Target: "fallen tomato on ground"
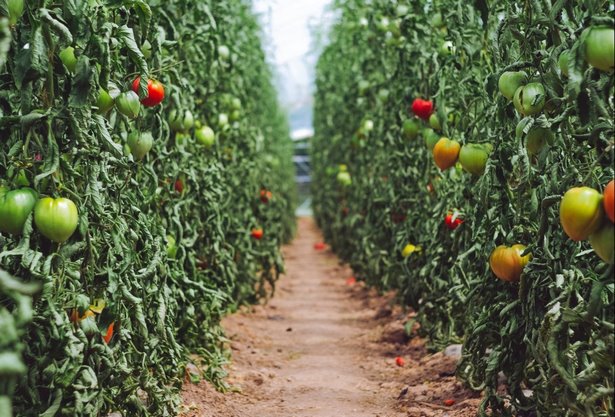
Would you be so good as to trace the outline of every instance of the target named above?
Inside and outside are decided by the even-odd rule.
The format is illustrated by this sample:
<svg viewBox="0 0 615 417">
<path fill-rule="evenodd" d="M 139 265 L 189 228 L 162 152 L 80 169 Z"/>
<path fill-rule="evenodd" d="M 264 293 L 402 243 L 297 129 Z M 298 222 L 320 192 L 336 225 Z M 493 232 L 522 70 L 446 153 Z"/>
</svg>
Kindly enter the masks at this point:
<svg viewBox="0 0 615 417">
<path fill-rule="evenodd" d="M 318 242 L 314 244 L 314 249 L 318 251 L 324 250 L 326 246 L 324 242 Z"/>
<path fill-rule="evenodd" d="M 400 367 L 403 367 L 405 364 L 405 360 L 401 357 L 396 357 L 395 360 L 396 365 Z"/>
</svg>

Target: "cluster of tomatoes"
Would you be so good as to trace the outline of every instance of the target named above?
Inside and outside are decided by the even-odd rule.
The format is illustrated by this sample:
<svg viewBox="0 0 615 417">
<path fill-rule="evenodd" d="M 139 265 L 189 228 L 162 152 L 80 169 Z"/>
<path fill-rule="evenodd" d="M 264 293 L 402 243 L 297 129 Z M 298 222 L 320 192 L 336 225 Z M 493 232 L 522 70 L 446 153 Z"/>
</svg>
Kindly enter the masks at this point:
<svg viewBox="0 0 615 417">
<path fill-rule="evenodd" d="M 613 195 L 613 181 L 604 189 L 604 196 L 596 190 L 586 187 L 573 188 L 564 195 L 560 209 L 560 218 L 563 229 L 570 238 L 577 241 L 587 239 L 598 256 L 608 263 L 612 263 L 614 258 Z M 442 170 L 447 170 L 459 163 L 465 171 L 478 176 L 484 173 L 488 159 L 493 149 L 490 143 L 461 145 L 458 141 L 439 136 L 437 132 L 441 131 L 441 122 L 434 110 L 433 101 L 415 97 L 410 108 L 415 117 L 404 120 L 401 133 L 409 140 L 418 137 L 421 126 L 417 118 L 429 123 L 429 128 L 423 128 L 422 132 L 426 145 L 432 152 L 435 164 Z M 525 71 L 508 71 L 502 73 L 498 81 L 498 87 L 501 94 L 513 103 L 515 110 L 524 118 L 540 114 L 544 109 L 547 95 L 544 86 L 539 82 L 531 80 Z M 584 50 L 587 63 L 598 70 L 612 72 L 614 67 L 613 40 L 613 29 L 608 27 L 589 27 L 584 34 Z M 531 258 L 524 245 L 518 243 L 511 246 L 498 246 L 490 255 L 490 266 L 496 276 L 505 281 L 518 281 L 524 268 Z M 553 134 L 550 129 L 537 125 L 532 125 L 525 135 L 525 146 L 529 155 L 537 155 L 553 142 Z M 444 222 L 446 227 L 452 230 L 456 229 L 463 221 L 459 213 L 455 211 L 447 214 Z M 568 77 L 569 51 L 565 51 L 560 55 L 559 64 L 562 76 Z M 517 136 L 522 137 L 527 123 L 523 118 L 517 127 Z M 410 244 L 403 249 L 404 257 L 412 253 Z M 610 45 L 610 51 L 603 45 Z"/>
</svg>

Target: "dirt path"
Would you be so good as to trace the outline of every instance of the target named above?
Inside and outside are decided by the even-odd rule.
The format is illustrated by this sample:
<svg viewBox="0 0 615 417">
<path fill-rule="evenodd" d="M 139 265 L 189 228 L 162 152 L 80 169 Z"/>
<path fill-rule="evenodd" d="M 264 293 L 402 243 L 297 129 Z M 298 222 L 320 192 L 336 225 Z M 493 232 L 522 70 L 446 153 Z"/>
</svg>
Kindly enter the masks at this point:
<svg viewBox="0 0 615 417">
<path fill-rule="evenodd" d="M 233 355 L 233 362 L 229 370 L 229 382 L 238 392 L 223 394 L 216 392 L 206 383 L 186 384 L 183 394 L 185 417 L 368 417 L 431 416 L 466 417 L 474 415 L 478 401 L 475 395 L 463 389 L 454 377 L 455 359 L 440 354 L 428 355 L 420 338 L 407 339 L 402 327 L 409 316 L 391 303 L 391 295 L 381 297 L 348 279 L 353 272 L 338 264 L 337 258 L 328 250 L 317 251 L 313 245 L 322 239 L 311 218 L 301 218 L 299 222 L 299 233 L 294 242 L 286 248 L 287 274 L 279 283 L 276 295 L 266 306 L 258 306 L 226 318 L 223 323 Z M 404 366 L 396 366 L 397 356 L 404 358 Z M 455 400 L 453 406 L 444 400 Z"/>
</svg>

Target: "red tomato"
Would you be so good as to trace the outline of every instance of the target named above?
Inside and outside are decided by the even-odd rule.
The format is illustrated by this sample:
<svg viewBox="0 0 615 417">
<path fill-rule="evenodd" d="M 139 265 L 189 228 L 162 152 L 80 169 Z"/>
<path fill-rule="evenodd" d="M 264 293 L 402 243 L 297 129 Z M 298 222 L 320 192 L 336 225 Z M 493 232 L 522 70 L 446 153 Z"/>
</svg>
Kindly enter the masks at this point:
<svg viewBox="0 0 615 417">
<path fill-rule="evenodd" d="M 396 357 L 395 360 L 397 366 L 402 367 L 405 365 L 405 360 L 401 357 Z"/>
<path fill-rule="evenodd" d="M 449 212 L 446 216 L 444 222 L 447 228 L 451 230 L 455 230 L 457 227 L 463 223 L 463 220 L 460 218 L 459 213 L 453 213 Z"/>
<path fill-rule="evenodd" d="M 412 104 L 412 112 L 418 117 L 424 120 L 428 120 L 432 113 L 434 109 L 432 101 L 428 100 L 424 100 L 420 98 L 416 98 Z"/>
<path fill-rule="evenodd" d="M 443 403 L 444 405 L 449 407 L 455 404 L 455 400 L 453 399 L 447 399 L 443 401 Z"/>
<path fill-rule="evenodd" d="M 354 285 L 356 282 L 356 278 L 353 276 L 346 279 L 346 284 L 349 285 Z"/>
<path fill-rule="evenodd" d="M 184 190 L 184 184 L 182 180 L 178 178 L 175 182 L 174 185 L 174 187 L 175 191 L 181 194 Z"/>
<path fill-rule="evenodd" d="M 272 192 L 265 189 L 262 189 L 260 192 L 260 199 L 262 203 L 267 204 L 272 197 Z"/>
<path fill-rule="evenodd" d="M 318 242 L 314 244 L 314 249 L 318 251 L 324 250 L 325 248 L 325 243 L 322 242 Z"/>
<path fill-rule="evenodd" d="M 258 240 L 262 239 L 264 233 L 262 228 L 256 228 L 251 230 L 251 235 L 254 239 Z"/>
<path fill-rule="evenodd" d="M 604 190 L 603 194 L 604 198 L 603 202 L 605 211 L 608 217 L 611 221 L 615 223 L 615 180 L 611 180 L 607 185 Z"/>
<path fill-rule="evenodd" d="M 149 107 L 153 107 L 161 103 L 165 97 L 164 86 L 160 82 L 155 80 L 149 79 L 148 82 L 148 96 L 140 101 L 144 106 Z M 133 81 L 132 90 L 138 94 L 141 77 L 139 76 Z"/>
<path fill-rule="evenodd" d="M 112 322 L 108 327 L 105 336 L 103 336 L 103 339 L 106 344 L 108 344 L 113 336 L 114 332 L 114 326 L 115 322 Z"/>
</svg>

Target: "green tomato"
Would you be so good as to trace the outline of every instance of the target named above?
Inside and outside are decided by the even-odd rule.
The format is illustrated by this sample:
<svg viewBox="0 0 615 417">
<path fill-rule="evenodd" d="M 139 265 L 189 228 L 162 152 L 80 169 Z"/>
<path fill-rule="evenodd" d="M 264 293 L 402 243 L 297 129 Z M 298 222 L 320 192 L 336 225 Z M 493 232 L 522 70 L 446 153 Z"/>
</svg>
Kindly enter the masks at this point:
<svg viewBox="0 0 615 417">
<path fill-rule="evenodd" d="M 230 57 L 230 49 L 225 45 L 220 45 L 218 48 L 218 54 L 221 59 L 225 61 L 227 61 Z"/>
<path fill-rule="evenodd" d="M 438 13 L 433 14 L 430 19 L 430 23 L 433 27 L 437 28 L 441 28 L 444 24 L 442 14 L 438 12 Z"/>
<path fill-rule="evenodd" d="M 568 77 L 569 73 L 568 67 L 569 63 L 570 55 L 570 51 L 566 50 L 560 54 L 558 61 L 558 65 L 562 74 L 564 77 Z"/>
<path fill-rule="evenodd" d="M 178 132 L 175 137 L 175 139 L 176 145 L 181 147 L 186 145 L 189 141 L 190 137 L 188 134 L 182 132 Z"/>
<path fill-rule="evenodd" d="M 459 154 L 459 162 L 464 170 L 474 175 L 479 176 L 484 173 L 487 161 L 492 150 L 491 144 L 466 144 L 461 147 Z"/>
<path fill-rule="evenodd" d="M 537 155 L 543 150 L 546 145 L 550 145 L 554 142 L 554 137 L 553 133 L 550 129 L 537 126 L 533 126 L 529 131 L 526 137 L 526 148 L 529 154 Z"/>
<path fill-rule="evenodd" d="M 240 120 L 241 118 L 241 112 L 238 110 L 233 110 L 230 115 L 230 121 L 231 121 L 235 122 Z"/>
<path fill-rule="evenodd" d="M 228 115 L 224 113 L 220 113 L 218 116 L 218 124 L 220 127 L 224 127 L 228 126 L 229 122 L 229 120 Z"/>
<path fill-rule="evenodd" d="M 426 145 L 429 150 L 432 151 L 436 144 L 440 139 L 440 137 L 434 130 L 429 128 L 425 128 L 422 132 L 423 137 Z"/>
<path fill-rule="evenodd" d="M 117 98 L 115 103 L 117 108 L 120 113 L 127 117 L 131 119 L 136 119 L 138 116 L 140 111 L 141 105 L 139 97 L 134 91 L 128 91 L 120 94 Z"/>
<path fill-rule="evenodd" d="M 241 110 L 242 106 L 242 103 L 240 99 L 235 97 L 231 101 L 231 108 L 234 110 Z"/>
<path fill-rule="evenodd" d="M 23 188 L 11 191 L 4 187 L 0 186 L 0 232 L 18 235 L 22 233 L 24 225 L 30 213 L 35 207 L 38 197 L 37 192 L 30 188 Z"/>
<path fill-rule="evenodd" d="M 539 83 L 535 82 L 519 87 L 515 93 L 513 102 L 517 111 L 524 116 L 534 115 L 541 112 L 545 105 L 546 93 L 543 85 Z"/>
<path fill-rule="evenodd" d="M 77 63 L 77 59 L 75 55 L 75 51 L 73 47 L 69 46 L 61 51 L 59 54 L 61 60 L 64 65 L 71 73 L 75 73 Z"/>
<path fill-rule="evenodd" d="M 604 262 L 611 264 L 614 262 L 615 244 L 615 227 L 613 223 L 606 220 L 601 228 L 589 236 L 589 242 L 596 253 Z"/>
<path fill-rule="evenodd" d="M 360 80 L 358 84 L 359 94 L 361 95 L 365 95 L 368 90 L 370 86 L 370 83 L 366 80 Z"/>
<path fill-rule="evenodd" d="M 8 8 L 9 22 L 10 25 L 15 25 L 22 15 L 24 10 L 24 0 L 8 0 L 7 4 Z"/>
<path fill-rule="evenodd" d="M 438 51 L 441 56 L 448 56 L 453 54 L 457 51 L 452 41 L 444 41 L 441 45 Z"/>
<path fill-rule="evenodd" d="M 194 127 L 194 117 L 191 111 L 190 110 L 186 110 L 182 121 L 182 126 L 184 131 L 188 131 Z"/>
<path fill-rule="evenodd" d="M 196 140 L 201 144 L 207 148 L 211 148 L 215 143 L 215 132 L 208 126 L 203 126 L 196 130 L 195 133 Z"/>
<path fill-rule="evenodd" d="M 436 131 L 441 131 L 441 124 L 439 119 L 436 113 L 433 113 L 429 118 L 429 123 L 430 127 Z"/>
<path fill-rule="evenodd" d="M 418 135 L 420 126 L 420 122 L 412 117 L 411 119 L 407 119 L 403 122 L 402 129 L 403 136 L 407 139 L 414 140 Z"/>
<path fill-rule="evenodd" d="M 612 27 L 604 26 L 595 26 L 587 29 L 584 31 L 589 31 L 584 43 L 586 61 L 592 66 L 602 71 L 609 72 L 613 71 L 615 64 L 615 32 Z"/>
<path fill-rule="evenodd" d="M 153 137 L 150 132 L 145 132 L 141 133 L 137 131 L 134 131 L 129 134 L 127 141 L 128 146 L 130 147 L 131 153 L 136 160 L 142 160 L 148 152 L 152 149 L 153 145 Z"/>
<path fill-rule="evenodd" d="M 166 251 L 168 258 L 174 259 L 176 257 L 178 249 L 176 242 L 176 240 L 173 236 L 169 235 L 168 234 L 166 238 L 167 242 Z"/>
<path fill-rule="evenodd" d="M 108 92 L 102 88 L 100 88 L 99 93 L 97 100 L 98 114 L 106 114 L 114 105 L 114 100 Z"/>
<path fill-rule="evenodd" d="M 350 175 L 347 171 L 342 171 L 337 174 L 337 182 L 344 186 L 348 186 L 352 184 L 352 180 Z"/>
<path fill-rule="evenodd" d="M 39 199 L 34 209 L 34 221 L 39 231 L 46 237 L 54 242 L 61 243 L 69 239 L 73 234 L 77 228 L 79 219 L 77 207 L 70 199 L 62 198 L 55 199 L 50 197 Z"/>
<path fill-rule="evenodd" d="M 140 49 L 145 59 L 149 59 L 151 57 L 152 53 L 152 47 L 151 43 L 147 40 L 145 40 L 142 45 Z"/>
<path fill-rule="evenodd" d="M 528 80 L 527 74 L 523 71 L 508 71 L 503 73 L 500 77 L 498 81 L 498 86 L 501 93 L 503 95 L 508 99 L 512 101 L 516 92 L 518 88 L 526 84 Z"/>
</svg>

